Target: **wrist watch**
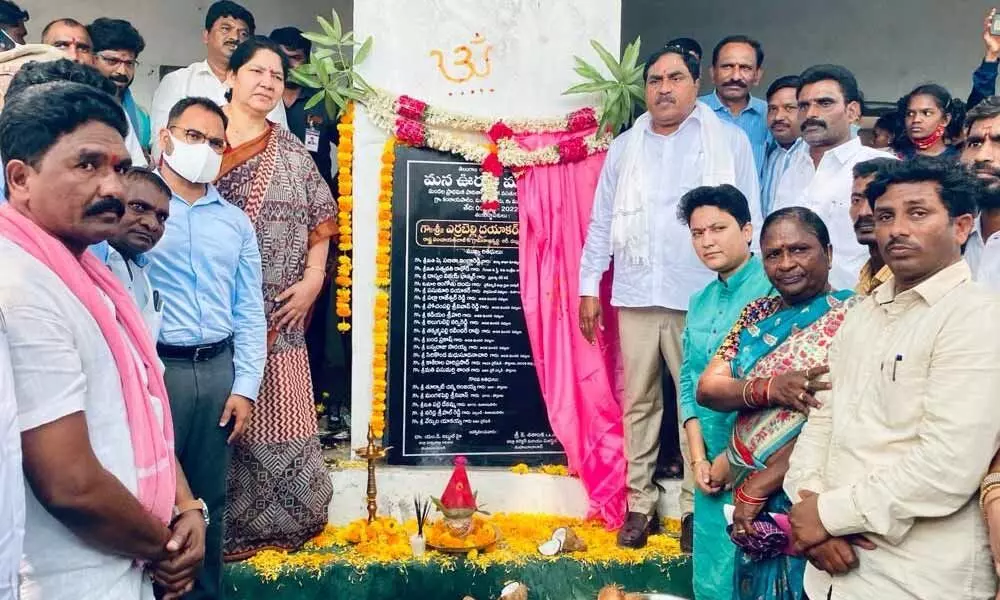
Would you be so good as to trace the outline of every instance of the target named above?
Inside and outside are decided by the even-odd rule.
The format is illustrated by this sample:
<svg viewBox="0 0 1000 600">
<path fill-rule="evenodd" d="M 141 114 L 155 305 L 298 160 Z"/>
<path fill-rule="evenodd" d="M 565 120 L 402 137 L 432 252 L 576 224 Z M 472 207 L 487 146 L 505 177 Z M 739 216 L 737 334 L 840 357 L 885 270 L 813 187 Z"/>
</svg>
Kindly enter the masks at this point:
<svg viewBox="0 0 1000 600">
<path fill-rule="evenodd" d="M 182 503 L 173 508 L 173 519 L 174 521 L 184 513 L 196 510 L 200 511 L 206 526 L 210 525 L 210 518 L 207 506 L 203 499 L 198 498 L 194 500 Z"/>
</svg>

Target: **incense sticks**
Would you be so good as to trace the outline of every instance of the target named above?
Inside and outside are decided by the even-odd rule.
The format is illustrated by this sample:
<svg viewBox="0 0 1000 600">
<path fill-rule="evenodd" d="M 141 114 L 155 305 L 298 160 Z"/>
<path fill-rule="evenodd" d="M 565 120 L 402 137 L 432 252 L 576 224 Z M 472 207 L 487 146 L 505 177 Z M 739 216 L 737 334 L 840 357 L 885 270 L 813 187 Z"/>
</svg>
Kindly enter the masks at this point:
<svg viewBox="0 0 1000 600">
<path fill-rule="evenodd" d="M 426 522 L 430 509 L 431 501 L 423 501 L 418 498 L 420 497 L 414 496 L 414 502 L 415 512 L 417 523 L 417 535 L 422 537 L 424 525 Z"/>
</svg>

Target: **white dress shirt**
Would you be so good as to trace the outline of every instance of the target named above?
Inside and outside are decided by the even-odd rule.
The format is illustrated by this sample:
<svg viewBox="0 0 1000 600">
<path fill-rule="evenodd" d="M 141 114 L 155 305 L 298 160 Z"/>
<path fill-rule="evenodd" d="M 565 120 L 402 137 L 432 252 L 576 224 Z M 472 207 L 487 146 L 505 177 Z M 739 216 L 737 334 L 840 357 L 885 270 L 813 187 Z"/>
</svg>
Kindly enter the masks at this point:
<svg viewBox="0 0 1000 600">
<path fill-rule="evenodd" d="M 17 406 L 14 394 L 14 384 L 3 314 L 0 312 L 0 600 L 15 600 L 18 596 L 18 578 L 24 534 L 25 512 L 25 495 L 20 448 L 20 431 L 17 418 Z"/>
<path fill-rule="evenodd" d="M 126 118 L 128 125 L 128 130 L 124 141 L 133 166 L 140 167 L 147 167 L 148 163 L 147 159 L 130 120 L 126 112 Z"/>
<path fill-rule="evenodd" d="M 595 195 L 591 219 L 581 260 L 579 295 L 598 297 L 599 284 L 612 259 L 611 227 L 618 179 L 630 135 L 647 135 L 642 165 L 649 203 L 649 218 L 652 226 L 650 261 L 646 264 L 632 264 L 624 259 L 615 263 L 612 296 L 612 305 L 622 307 L 660 307 L 686 311 L 691 296 L 705 286 L 717 276 L 702 264 L 693 249 L 689 229 L 678 217 L 677 211 L 680 198 L 687 192 L 701 185 L 706 158 L 702 149 L 701 128 L 696 113 L 692 113 L 674 133 L 666 136 L 654 133 L 650 127 L 630 129 L 613 141 L 607 155 Z M 735 186 L 747 197 L 756 236 L 762 222 L 757 170 L 749 140 L 740 128 L 728 122 L 722 122 L 732 148 L 735 171 Z"/>
<path fill-rule="evenodd" d="M 163 317 L 163 306 L 160 294 L 153 289 L 148 273 L 150 262 L 145 256 L 139 256 L 136 261 L 127 259 L 109 244 L 101 244 L 99 250 L 96 246 L 92 250 L 96 256 L 105 262 L 114 275 L 132 295 L 154 342 L 158 339 Z M 102 250 L 105 254 L 101 255 Z"/>
<path fill-rule="evenodd" d="M 979 258 L 979 263 L 974 276 L 974 279 L 993 291 L 1000 292 L 1000 232 L 994 232 L 986 242 Z"/>
<path fill-rule="evenodd" d="M 874 550 L 857 549 L 859 567 L 832 579 L 832 600 L 993 600 L 997 587 L 985 524 L 978 505 L 979 484 L 1000 444 L 1000 368 L 1000 298 L 972 281 L 969 266 L 962 260 L 913 288 L 897 294 L 892 277 L 851 310 L 829 348 L 831 392 L 817 394 L 822 408 L 813 409 L 796 443 L 784 483 L 785 492 L 796 502 L 802 489 L 819 493 L 818 510 L 823 526 L 833 537 L 864 533 L 878 548 Z M 807 564 L 806 591 L 812 598 L 825 598 L 831 578 Z"/>
<path fill-rule="evenodd" d="M 92 448 L 101 465 L 135 495 L 137 491 L 137 475 L 119 374 L 113 356 L 95 320 L 74 295 L 52 271 L 10 241 L 0 238 L 0 262 L 4 267 L 4 276 L 0 278 L 0 308 L 6 318 L 20 430 L 26 432 L 75 413 L 84 413 Z M 49 513 L 34 495 L 30 487 L 25 485 L 26 521 L 20 588 L 22 600 L 143 600 L 153 598 L 151 583 L 134 561 L 89 545 Z"/>
<path fill-rule="evenodd" d="M 850 198 L 853 181 L 853 168 L 856 163 L 875 158 L 896 158 L 891 154 L 863 146 L 860 139 L 856 137 L 824 153 L 816 169 L 809 153 L 809 145 L 804 143 L 797 146 L 790 158 L 789 165 L 778 181 L 775 196 L 770 211 L 796 206 L 809 208 L 820 216 L 828 228 L 834 255 L 830 281 L 835 289 L 851 289 L 856 285 L 859 272 L 869 257 L 868 247 L 858 244 L 849 212 Z"/>
<path fill-rule="evenodd" d="M 167 124 L 169 112 L 177 102 L 186 97 L 205 97 L 215 102 L 221 107 L 228 103 L 225 96 L 229 88 L 217 78 L 206 61 L 194 63 L 185 68 L 174 71 L 163 77 L 154 95 L 150 117 L 151 121 L 152 142 L 154 147 L 154 156 L 158 156 L 158 134 Z M 287 129 L 288 127 L 284 104 L 279 97 L 277 105 L 268 116 L 269 120 Z"/>
</svg>

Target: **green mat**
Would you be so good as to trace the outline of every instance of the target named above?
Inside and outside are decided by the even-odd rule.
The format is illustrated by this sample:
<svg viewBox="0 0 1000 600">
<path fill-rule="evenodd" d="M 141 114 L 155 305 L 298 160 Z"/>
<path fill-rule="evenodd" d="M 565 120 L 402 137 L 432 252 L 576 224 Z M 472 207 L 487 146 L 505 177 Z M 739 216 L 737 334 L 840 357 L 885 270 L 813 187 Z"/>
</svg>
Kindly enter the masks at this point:
<svg viewBox="0 0 1000 600">
<path fill-rule="evenodd" d="M 692 598 L 692 570 L 689 556 L 662 562 L 658 561 L 634 565 L 588 565 L 568 559 L 552 562 L 530 562 L 523 566 L 493 566 L 483 571 L 465 563 L 464 559 L 459 559 L 453 571 L 443 571 L 440 564 L 399 563 L 394 565 L 373 565 L 361 574 L 345 564 L 331 564 L 318 574 L 304 571 L 286 573 L 273 581 L 265 581 L 248 565 L 238 563 L 227 565 L 225 576 L 226 598 L 234 600 L 385 600 L 404 599 L 433 600 L 459 600 L 468 595 L 480 600 L 495 600 L 506 582 L 519 581 L 528 586 L 530 600 L 595 600 L 601 587 L 610 583 L 622 585 L 629 591 L 652 591 Z"/>
</svg>

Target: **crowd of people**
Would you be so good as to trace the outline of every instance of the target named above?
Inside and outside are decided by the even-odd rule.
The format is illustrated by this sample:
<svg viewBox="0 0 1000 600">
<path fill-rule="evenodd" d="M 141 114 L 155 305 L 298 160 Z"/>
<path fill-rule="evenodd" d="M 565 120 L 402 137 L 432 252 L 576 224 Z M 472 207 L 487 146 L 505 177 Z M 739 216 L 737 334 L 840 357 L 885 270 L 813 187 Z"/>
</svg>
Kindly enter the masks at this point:
<svg viewBox="0 0 1000 600">
<path fill-rule="evenodd" d="M 968 104 L 933 82 L 917 86 L 874 124 L 874 136 L 859 130 L 865 100 L 853 73 L 843 65 L 819 64 L 772 80 L 763 99 L 750 94 L 761 83 L 764 52 L 760 42 L 742 34 L 723 38 L 712 51 L 710 70 L 714 91 L 700 98 L 702 48 L 692 38 L 671 39 L 644 64 L 646 113 L 612 143 L 599 182 L 580 269 L 580 328 L 592 344 L 602 335 L 598 286 L 613 260 L 611 304 L 617 308 L 625 378 L 624 425 L 629 513 L 617 539 L 621 547 L 643 547 L 660 526 L 654 471 L 666 403 L 660 381 L 664 363 L 675 383 L 685 474 L 680 501 L 683 514 L 681 545 L 693 551 L 695 597 L 702 600 L 994 599 L 1000 563 L 1000 408 L 994 396 L 1000 385 L 1000 97 L 995 94 L 1000 37 L 991 32 L 992 10 L 983 23 L 985 58 L 975 73 Z"/>
<path fill-rule="evenodd" d="M 625 379 L 624 425 L 629 510 L 618 544 L 636 549 L 660 528 L 656 464 L 664 415 L 663 364 L 674 383 L 684 467 L 682 545 L 692 549 L 696 598 L 754 600 L 898 598 L 982 600 L 996 597 L 1000 545 L 1000 405 L 989 400 L 1000 377 L 1000 96 L 994 96 L 1000 41 L 990 30 L 993 12 L 984 21 L 985 53 L 966 103 L 933 82 L 917 86 L 876 122 L 867 146 L 858 133 L 865 99 L 852 72 L 826 63 L 773 79 L 762 99 L 750 94 L 762 82 L 762 44 L 743 34 L 721 40 L 711 52 L 712 93 L 700 97 L 702 47 L 689 37 L 672 40 L 648 57 L 644 71 L 647 110 L 610 146 L 580 264 L 581 334 L 596 344 L 602 329 L 598 289 L 611 264 Z M 325 526 L 332 491 L 317 436 L 313 367 L 305 327 L 325 291 L 337 228 L 330 153 L 337 136 L 322 107 L 311 109 L 288 73 L 311 55 L 310 43 L 293 27 L 257 37 L 253 14 L 231 0 L 216 1 L 205 14 L 206 59 L 163 77 L 148 115 L 129 92 L 145 42 L 133 25 L 121 19 L 58 19 L 41 30 L 40 44 L 26 44 L 28 13 L 9 0 L 0 0 L 0 31 L 16 46 L 0 55 L 0 151 L 4 166 L 0 221 L 0 596 L 30 599 L 221 598 L 223 561 L 245 559 L 266 548 L 296 549 Z"/>
<path fill-rule="evenodd" d="M 0 55 L 0 149 L 7 171 L 0 208 L 0 431 L 4 435 L 0 513 L 0 599 L 222 598 L 222 562 L 245 559 L 264 549 L 296 549 L 325 528 L 332 491 L 318 438 L 313 377 L 305 334 L 312 311 L 322 312 L 337 232 L 331 156 L 336 127 L 322 109 L 305 108 L 307 94 L 288 77 L 291 69 L 307 60 L 312 46 L 296 28 L 279 28 L 268 37 L 256 36 L 254 16 L 239 3 L 223 0 L 209 6 L 203 23 L 207 58 L 163 77 L 148 115 L 129 92 L 146 42 L 133 25 L 121 19 L 100 18 L 86 26 L 71 18 L 56 19 L 41 31 L 39 44 L 26 44 L 28 14 L 11 1 L 0 1 L 0 30 L 17 45 Z"/>
</svg>

